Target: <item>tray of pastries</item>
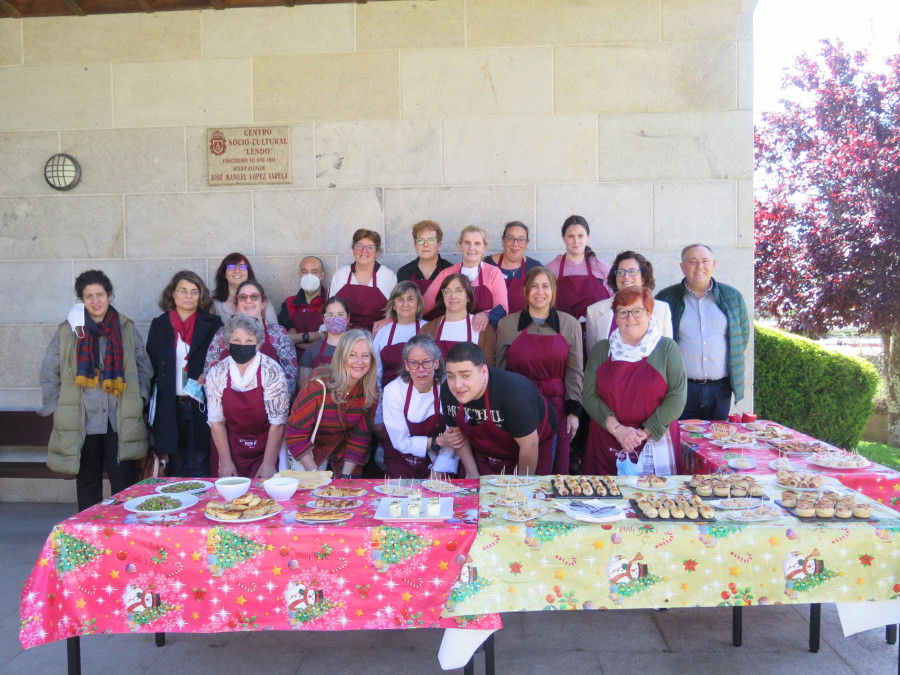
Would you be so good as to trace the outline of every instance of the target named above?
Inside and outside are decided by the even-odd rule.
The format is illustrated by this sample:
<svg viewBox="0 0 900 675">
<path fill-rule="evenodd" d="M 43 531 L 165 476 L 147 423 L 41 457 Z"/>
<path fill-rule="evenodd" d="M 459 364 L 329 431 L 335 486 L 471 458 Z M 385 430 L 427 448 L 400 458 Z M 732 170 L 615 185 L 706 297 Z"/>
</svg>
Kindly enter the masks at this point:
<svg viewBox="0 0 900 675">
<path fill-rule="evenodd" d="M 361 497 L 367 493 L 366 488 L 357 487 L 343 486 L 327 485 L 327 486 L 316 488 L 313 493 L 316 497 L 331 497 L 340 498 Z"/>
<path fill-rule="evenodd" d="M 863 501 L 858 500 L 855 495 L 840 493 L 828 490 L 821 494 L 817 492 L 799 492 L 792 490 L 783 490 L 780 499 L 776 499 L 775 503 L 781 506 L 801 520 L 829 522 L 835 521 L 858 520 L 876 522 L 880 519 L 872 515 L 871 505 Z"/>
<path fill-rule="evenodd" d="M 622 499 L 622 494 L 616 481 L 612 476 L 577 476 L 556 474 L 551 481 L 552 491 L 552 497 L 556 498 L 579 499 Z"/>
<path fill-rule="evenodd" d="M 262 498 L 250 492 L 240 497 L 226 502 L 216 501 L 211 501 L 206 504 L 204 513 L 207 518 L 219 522 L 227 522 L 238 521 L 247 522 L 264 519 L 274 516 L 282 510 L 282 506 L 272 499 Z"/>
<path fill-rule="evenodd" d="M 694 475 L 685 484 L 694 494 L 703 499 L 738 498 L 751 497 L 761 499 L 769 499 L 764 493 L 764 489 L 753 475 L 739 474 L 713 474 L 711 475 Z"/>
<path fill-rule="evenodd" d="M 639 520 L 646 521 L 695 521 L 710 522 L 715 521 L 715 516 L 711 507 L 706 504 L 696 495 L 687 496 L 683 494 L 673 495 L 660 495 L 640 492 L 635 494 L 634 498 L 629 500 Z"/>
</svg>

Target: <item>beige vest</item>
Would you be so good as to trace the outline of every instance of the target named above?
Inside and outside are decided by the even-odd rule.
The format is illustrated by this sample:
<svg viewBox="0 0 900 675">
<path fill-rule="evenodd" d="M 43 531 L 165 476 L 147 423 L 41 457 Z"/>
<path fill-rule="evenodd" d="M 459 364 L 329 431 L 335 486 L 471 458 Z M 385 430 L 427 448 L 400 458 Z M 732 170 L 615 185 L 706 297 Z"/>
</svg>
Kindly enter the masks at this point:
<svg viewBox="0 0 900 675">
<path fill-rule="evenodd" d="M 75 385 L 76 367 L 75 335 L 66 321 L 58 325 L 60 348 L 60 370 L 61 382 L 59 398 L 53 420 L 53 428 L 49 443 L 47 465 L 52 471 L 68 474 L 77 474 L 80 466 L 80 454 L 86 435 L 85 413 L 81 387 Z M 143 415 L 143 406 L 135 357 L 134 322 L 119 314 L 123 345 L 125 391 L 117 402 L 118 456 L 120 461 L 144 459 L 149 448 L 147 430 Z"/>
</svg>

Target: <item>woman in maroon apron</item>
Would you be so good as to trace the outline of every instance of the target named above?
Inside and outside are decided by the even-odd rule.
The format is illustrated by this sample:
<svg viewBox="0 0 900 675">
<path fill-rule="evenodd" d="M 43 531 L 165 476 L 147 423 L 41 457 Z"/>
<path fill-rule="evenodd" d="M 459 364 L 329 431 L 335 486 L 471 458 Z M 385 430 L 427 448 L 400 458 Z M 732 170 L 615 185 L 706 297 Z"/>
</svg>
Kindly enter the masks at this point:
<svg viewBox="0 0 900 675">
<path fill-rule="evenodd" d="M 223 327 L 230 355 L 211 369 L 206 381 L 208 413 L 212 436 L 211 462 L 215 476 L 240 476 L 265 479 L 271 477 L 276 471 L 288 413 L 289 397 L 286 381 L 282 370 L 276 362 L 260 352 L 264 333 L 260 320 L 241 314 L 235 314 Z"/>
<path fill-rule="evenodd" d="M 396 276 L 394 272 L 376 262 L 376 257 L 381 250 L 381 236 L 376 232 L 360 228 L 354 233 L 352 246 L 355 262 L 336 271 L 332 279 L 331 288 L 331 295 L 343 298 L 348 304 L 352 318 L 351 328 L 360 328 L 371 332 L 374 323 L 383 317 L 388 295 L 396 284 Z"/>
<path fill-rule="evenodd" d="M 616 458 L 636 463 L 649 439 L 658 442 L 664 438 L 671 423 L 677 419 L 684 407 L 687 383 L 681 354 L 676 343 L 669 338 L 663 337 L 651 322 L 654 304 L 652 292 L 644 287 L 630 287 L 617 292 L 613 303 L 618 325 L 608 340 L 600 340 L 592 351 L 585 374 L 583 404 L 591 419 L 583 470 L 585 474 L 618 474 Z M 676 463 L 680 454 L 678 439 L 669 437 Z M 634 474 L 640 470 L 628 469 Z"/>
<path fill-rule="evenodd" d="M 335 351 L 331 364 L 315 370 L 295 401 L 289 417 L 285 436 L 287 446 L 293 458 L 307 470 L 329 465 L 342 477 L 349 477 L 365 465 L 374 426 L 374 418 L 378 397 L 374 349 L 370 336 L 365 330 L 353 329 L 344 334 Z"/>
<path fill-rule="evenodd" d="M 580 216 L 574 215 L 567 218 L 562 227 L 562 237 L 566 247 L 566 253 L 556 258 L 546 266 L 557 276 L 557 290 L 556 307 L 580 320 L 584 319 L 588 306 L 611 295 L 604 283 L 610 268 L 597 258 L 588 245 L 590 229 L 586 220 Z"/>
<path fill-rule="evenodd" d="M 350 319 L 349 309 L 346 301 L 338 297 L 333 297 L 326 300 L 323 306 L 323 311 L 320 317 L 320 322 L 325 324 L 326 336 L 308 349 L 301 358 L 299 366 L 299 382 L 298 389 L 302 389 L 314 369 L 331 363 L 334 352 L 342 337 L 347 332 Z"/>
<path fill-rule="evenodd" d="M 421 332 L 434 338 L 445 358 L 450 349 L 459 342 L 477 342 L 478 346 L 485 352 L 489 365 L 494 365 L 494 358 L 496 342 L 496 330 L 487 322 L 481 331 L 477 331 L 475 319 L 472 315 L 475 307 L 475 299 L 473 289 L 468 277 L 462 274 L 452 274 L 443 279 L 438 292 L 438 307 L 442 316 L 429 322 L 422 327 Z"/>
<path fill-rule="evenodd" d="M 411 281 L 416 285 L 423 296 L 442 270 L 452 266 L 451 262 L 441 257 L 440 252 L 443 236 L 442 228 L 436 222 L 429 220 L 424 220 L 415 224 L 412 229 L 412 236 L 417 258 L 397 269 L 397 282 Z M 426 321 L 438 317 L 437 311 L 433 310 L 425 316 Z M 380 328 L 376 323 L 375 330 Z"/>
<path fill-rule="evenodd" d="M 497 367 L 521 374 L 534 382 L 553 408 L 558 422 L 556 448 L 553 469 L 554 473 L 570 474 L 570 441 L 578 429 L 583 384 L 581 333 L 580 325 L 572 316 L 553 308 L 556 287 L 553 275 L 545 267 L 536 267 L 527 274 L 525 281 L 528 305 L 525 310 L 510 315 L 501 320 L 498 331 L 497 354 Z"/>
<path fill-rule="evenodd" d="M 525 305 L 524 282 L 526 274 L 535 267 L 541 266 L 541 262 L 525 255 L 529 241 L 528 227 L 519 221 L 511 221 L 505 225 L 502 237 L 502 251 L 484 259 L 485 263 L 498 267 L 504 277 L 507 288 L 508 310 L 510 314 L 521 311 Z"/>
<path fill-rule="evenodd" d="M 502 274 L 496 266 L 486 265 L 483 260 L 488 244 L 486 231 L 479 226 L 469 225 L 462 230 L 457 244 L 462 254 L 462 262 L 454 265 L 441 272 L 426 292 L 424 298 L 426 314 L 432 312 L 436 306 L 440 285 L 451 274 L 465 274 L 472 284 L 475 301 L 475 307 L 472 313 L 479 317 L 475 323 L 475 328 L 478 332 L 488 321 L 490 313 L 497 317 L 490 319 L 495 323 L 509 311 L 506 285 Z"/>
<path fill-rule="evenodd" d="M 444 420 L 440 405 L 439 382 L 443 375 L 439 348 L 433 339 L 423 334 L 412 338 L 403 349 L 403 369 L 399 377 L 385 387 L 382 402 L 386 434 L 383 440 L 385 464 L 389 478 L 413 479 L 428 478 L 432 470 L 444 473 L 456 473 L 458 461 L 454 451 L 443 442 Z"/>
<path fill-rule="evenodd" d="M 284 328 L 276 323 L 268 323 L 263 320 L 268 306 L 265 290 L 259 282 L 247 280 L 239 285 L 236 298 L 237 313 L 256 318 L 262 322 L 264 334 L 260 349 L 261 353 L 273 359 L 282 366 L 290 392 L 296 391 L 298 371 L 296 352 L 290 336 Z M 224 337 L 224 333 L 221 329 L 214 337 L 207 354 L 205 372 L 227 355 L 228 348 Z"/>
<path fill-rule="evenodd" d="M 386 316 L 390 321 L 378 331 L 373 340 L 378 362 L 378 378 L 380 391 L 401 373 L 403 365 L 402 355 L 404 346 L 409 339 L 418 334 L 421 328 L 426 323 L 422 320 L 423 304 L 422 297 L 416 284 L 412 280 L 398 283 L 394 288 L 386 306 Z"/>
</svg>

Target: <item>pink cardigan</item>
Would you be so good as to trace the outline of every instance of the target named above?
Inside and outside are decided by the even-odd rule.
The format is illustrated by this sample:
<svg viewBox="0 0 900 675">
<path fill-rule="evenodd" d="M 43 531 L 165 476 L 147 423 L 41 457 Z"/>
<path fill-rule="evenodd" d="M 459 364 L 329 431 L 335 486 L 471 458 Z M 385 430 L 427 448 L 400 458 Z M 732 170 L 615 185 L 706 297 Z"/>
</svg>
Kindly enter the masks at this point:
<svg viewBox="0 0 900 675">
<path fill-rule="evenodd" d="M 502 273 L 498 267 L 481 263 L 481 271 L 485 286 L 489 288 L 492 294 L 494 307 L 501 304 L 508 314 L 509 309 L 506 284 Z M 444 279 L 449 275 L 460 273 L 462 263 L 458 263 L 441 271 L 428 288 L 424 295 L 425 313 L 432 311 L 436 305 L 436 296 Z M 472 286 L 477 286 L 478 276 Z"/>
</svg>

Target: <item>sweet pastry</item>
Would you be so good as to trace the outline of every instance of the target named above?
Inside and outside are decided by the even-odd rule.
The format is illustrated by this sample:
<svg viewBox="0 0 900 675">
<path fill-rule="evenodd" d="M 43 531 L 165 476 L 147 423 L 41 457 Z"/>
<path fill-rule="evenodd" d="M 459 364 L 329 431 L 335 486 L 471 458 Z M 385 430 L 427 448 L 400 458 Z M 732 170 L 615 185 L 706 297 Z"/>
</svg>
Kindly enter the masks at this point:
<svg viewBox="0 0 900 675">
<path fill-rule="evenodd" d="M 815 513 L 818 518 L 832 518 L 835 514 L 835 510 L 833 502 L 827 499 L 823 499 L 815 504 Z"/>
<path fill-rule="evenodd" d="M 279 512 L 282 508 L 274 499 L 263 499 L 253 494 L 247 494 L 236 499 L 226 502 L 210 501 L 205 508 L 206 514 L 213 518 L 221 520 L 234 520 L 255 518 Z"/>
<path fill-rule="evenodd" d="M 871 517 L 871 506 L 868 504 L 861 503 L 859 504 L 855 504 L 852 508 L 852 515 L 857 518 L 867 518 Z"/>
<path fill-rule="evenodd" d="M 849 519 L 853 515 L 852 508 L 843 503 L 838 503 L 835 507 L 834 512 L 836 517 L 842 519 Z"/>
<path fill-rule="evenodd" d="M 730 496 L 731 492 L 731 487 L 728 483 L 724 482 L 717 482 L 713 484 L 713 492 L 715 496 L 722 497 L 726 497 Z"/>
<path fill-rule="evenodd" d="M 797 502 L 796 511 L 797 516 L 806 518 L 815 516 L 816 514 L 814 503 L 806 500 L 801 500 Z"/>
<path fill-rule="evenodd" d="M 787 508 L 794 508 L 797 506 L 798 496 L 796 492 L 788 490 L 782 492 L 781 501 L 782 505 Z"/>
<path fill-rule="evenodd" d="M 667 486 L 667 480 L 665 477 L 654 475 L 650 475 L 650 487 L 657 488 L 663 488 Z"/>
</svg>

